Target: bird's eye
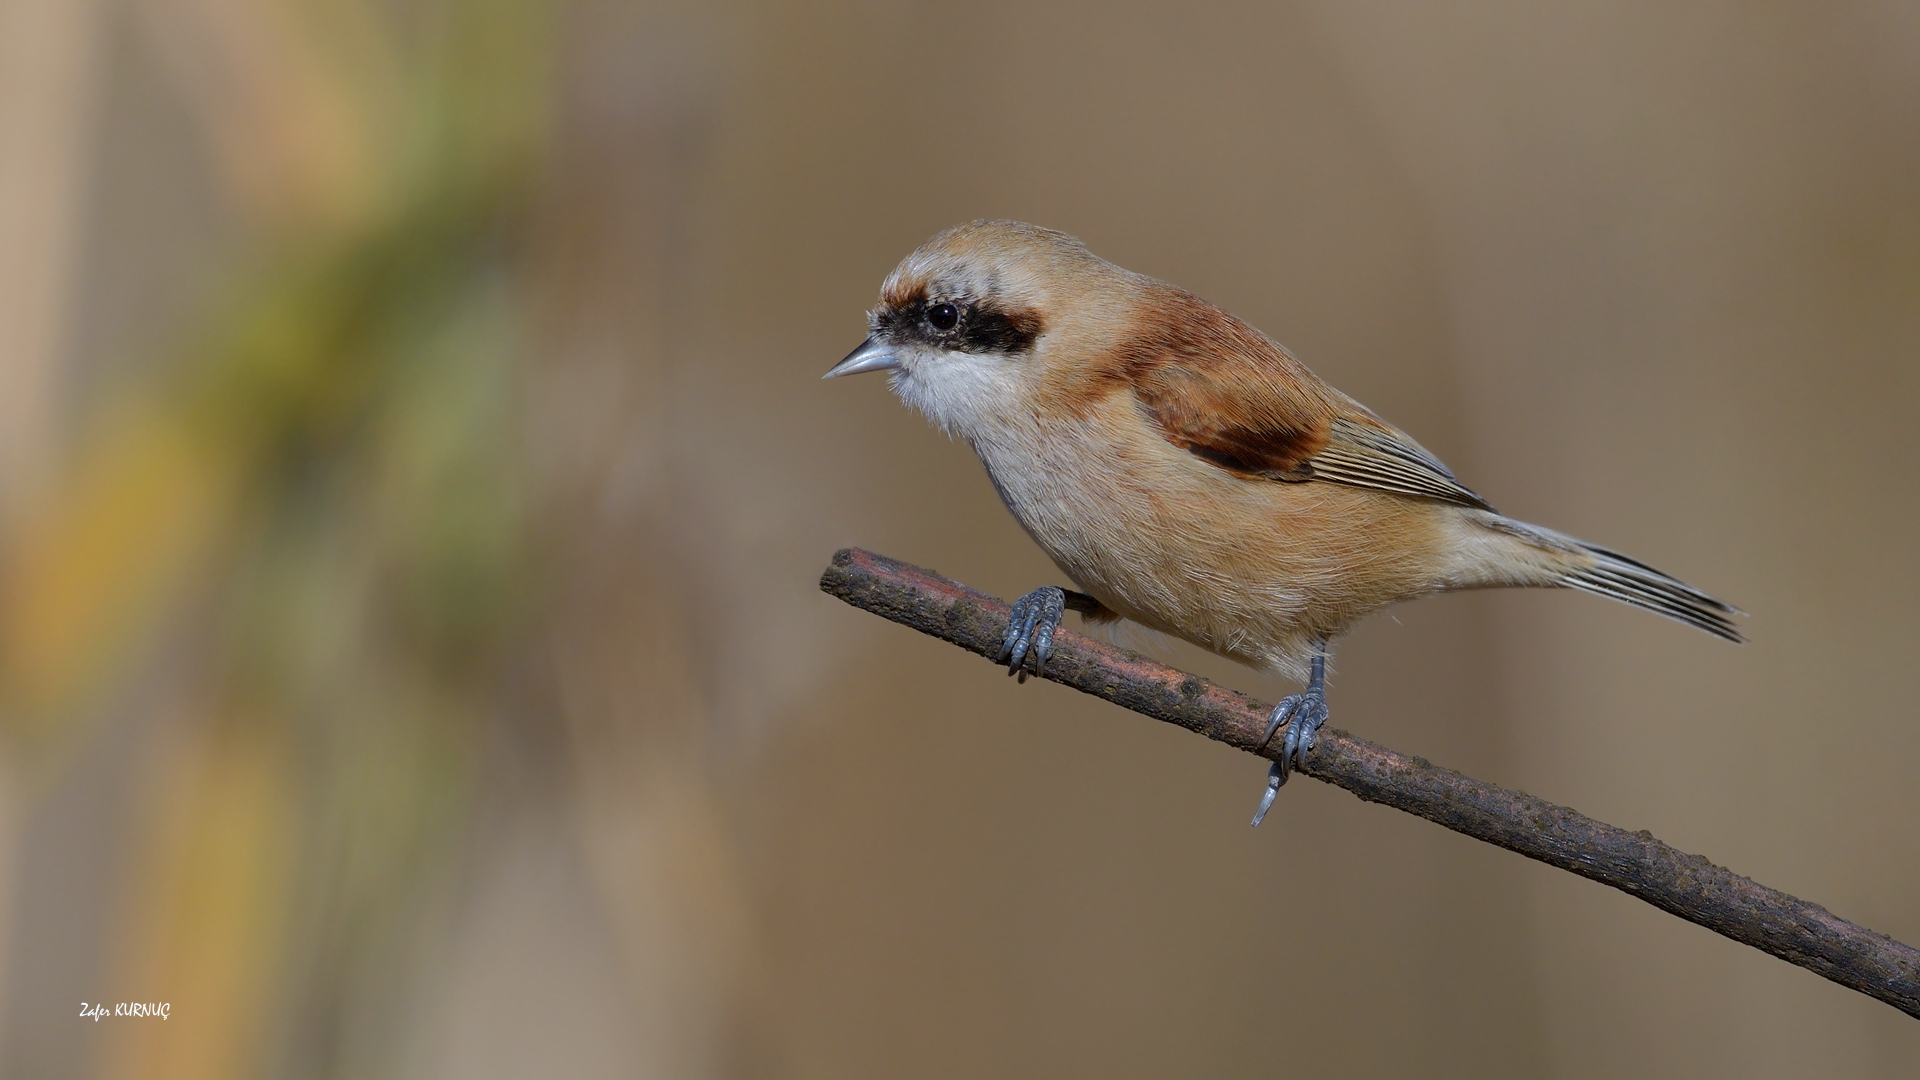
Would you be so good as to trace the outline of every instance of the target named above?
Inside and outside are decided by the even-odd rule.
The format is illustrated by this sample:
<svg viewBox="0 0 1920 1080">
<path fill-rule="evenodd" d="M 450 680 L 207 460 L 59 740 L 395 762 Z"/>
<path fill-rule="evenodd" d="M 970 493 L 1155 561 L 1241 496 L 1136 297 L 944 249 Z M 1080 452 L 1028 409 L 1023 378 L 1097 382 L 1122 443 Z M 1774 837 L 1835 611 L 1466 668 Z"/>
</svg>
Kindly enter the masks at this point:
<svg viewBox="0 0 1920 1080">
<path fill-rule="evenodd" d="M 928 307 L 926 314 L 928 321 L 936 330 L 945 331 L 953 329 L 959 321 L 959 310 L 953 303 L 945 302 L 939 302 Z"/>
</svg>

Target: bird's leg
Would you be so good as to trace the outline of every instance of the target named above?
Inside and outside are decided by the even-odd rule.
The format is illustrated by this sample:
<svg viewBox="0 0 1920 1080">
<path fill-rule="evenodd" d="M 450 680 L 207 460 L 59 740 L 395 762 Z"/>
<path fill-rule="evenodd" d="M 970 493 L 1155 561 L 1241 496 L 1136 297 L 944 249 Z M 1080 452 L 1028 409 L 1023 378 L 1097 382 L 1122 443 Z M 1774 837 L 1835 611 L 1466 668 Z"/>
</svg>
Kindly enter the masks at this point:
<svg viewBox="0 0 1920 1080">
<path fill-rule="evenodd" d="M 1050 586 L 1043 586 L 1021 597 L 1013 604 L 1011 618 L 998 659 L 1009 664 L 1008 675 L 1018 674 L 1019 681 L 1024 682 L 1030 668 L 1032 675 L 1041 675 L 1052 652 L 1052 642 L 1065 610 L 1071 609 L 1085 613 L 1102 610 L 1099 602 L 1090 595 Z"/>
<path fill-rule="evenodd" d="M 1258 827 L 1272 805 L 1279 789 L 1286 781 L 1290 771 L 1301 763 L 1306 753 L 1315 745 L 1317 732 L 1329 716 L 1325 696 L 1325 670 L 1327 642 L 1323 637 L 1318 643 L 1307 686 L 1301 693 L 1286 697 L 1274 707 L 1259 747 L 1264 749 L 1284 722 L 1286 729 L 1281 755 L 1271 764 L 1265 791 L 1251 824 Z"/>
</svg>

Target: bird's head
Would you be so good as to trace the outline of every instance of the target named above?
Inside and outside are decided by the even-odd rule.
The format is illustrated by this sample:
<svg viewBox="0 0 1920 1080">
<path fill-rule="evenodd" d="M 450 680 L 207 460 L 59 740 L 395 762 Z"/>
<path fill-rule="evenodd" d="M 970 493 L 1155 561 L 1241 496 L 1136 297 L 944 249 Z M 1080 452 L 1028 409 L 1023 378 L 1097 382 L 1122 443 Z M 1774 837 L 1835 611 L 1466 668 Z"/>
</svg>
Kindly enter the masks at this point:
<svg viewBox="0 0 1920 1080">
<path fill-rule="evenodd" d="M 984 220 L 953 227 L 939 234 L 908 256 L 883 283 L 879 305 L 869 313 L 869 337 L 824 377 L 880 370 L 892 372 L 891 386 L 902 399 L 951 432 L 972 438 L 998 423 L 1031 413 L 1045 397 L 1043 387 L 1070 358 L 1060 342 L 1085 339 L 1089 321 L 1098 322 L 1114 290 L 1101 288 L 1102 279 L 1125 272 L 1093 256 L 1077 239 L 1059 232 L 1012 221 Z"/>
</svg>

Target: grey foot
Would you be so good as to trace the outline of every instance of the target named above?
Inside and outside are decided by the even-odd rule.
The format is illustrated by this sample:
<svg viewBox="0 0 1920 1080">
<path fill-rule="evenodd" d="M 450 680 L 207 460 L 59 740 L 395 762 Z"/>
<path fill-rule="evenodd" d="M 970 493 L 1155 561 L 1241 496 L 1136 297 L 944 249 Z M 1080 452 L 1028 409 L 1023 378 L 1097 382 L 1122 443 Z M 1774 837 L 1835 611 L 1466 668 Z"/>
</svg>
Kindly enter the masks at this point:
<svg viewBox="0 0 1920 1080">
<path fill-rule="evenodd" d="M 1012 605 L 1012 613 L 998 661 L 1008 663 L 1008 675 L 1017 675 L 1023 683 L 1029 671 L 1036 676 L 1042 675 L 1053 650 L 1052 642 L 1066 608 L 1067 593 L 1058 587 L 1043 586 L 1021 597 Z"/>
<path fill-rule="evenodd" d="M 1260 746 L 1264 750 L 1284 723 L 1286 727 L 1280 755 L 1271 765 L 1264 792 L 1251 824 L 1258 827 L 1271 807 L 1279 789 L 1285 784 L 1291 771 L 1299 766 L 1317 741 L 1317 733 L 1327 720 L 1329 712 L 1325 697 L 1324 676 L 1324 653 L 1314 659 L 1311 680 L 1303 692 L 1285 698 L 1274 707 Z"/>
</svg>

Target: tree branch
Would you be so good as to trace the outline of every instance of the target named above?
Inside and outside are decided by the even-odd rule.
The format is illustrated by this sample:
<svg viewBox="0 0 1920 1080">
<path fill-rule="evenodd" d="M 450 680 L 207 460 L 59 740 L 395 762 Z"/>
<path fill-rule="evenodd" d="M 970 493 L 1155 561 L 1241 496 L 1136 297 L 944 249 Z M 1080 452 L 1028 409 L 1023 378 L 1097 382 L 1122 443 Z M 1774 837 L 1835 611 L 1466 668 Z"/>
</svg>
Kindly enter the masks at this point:
<svg viewBox="0 0 1920 1080">
<path fill-rule="evenodd" d="M 1671 913 L 1920 1017 L 1920 951 L 1835 916 L 1823 908 L 1772 889 L 1656 840 L 1647 832 L 1630 832 L 1526 794 L 1466 777 L 1326 727 L 1299 771 L 1356 795 L 1430 820 L 1456 831 L 1616 888 Z M 1246 751 L 1272 758 L 1279 744 L 1258 748 L 1269 707 L 1200 678 L 1062 628 L 1044 677 Z M 857 549 L 840 550 L 820 581 L 822 590 L 848 603 L 990 658 L 998 653 L 1010 613 L 1008 604 L 925 570 Z"/>
</svg>

